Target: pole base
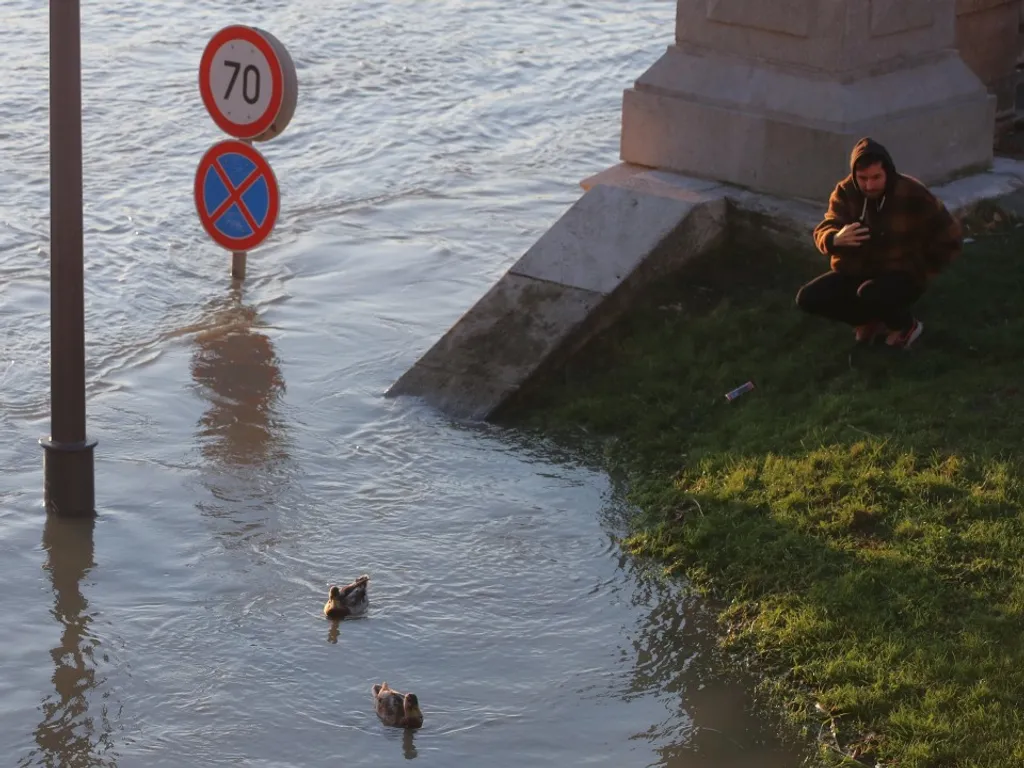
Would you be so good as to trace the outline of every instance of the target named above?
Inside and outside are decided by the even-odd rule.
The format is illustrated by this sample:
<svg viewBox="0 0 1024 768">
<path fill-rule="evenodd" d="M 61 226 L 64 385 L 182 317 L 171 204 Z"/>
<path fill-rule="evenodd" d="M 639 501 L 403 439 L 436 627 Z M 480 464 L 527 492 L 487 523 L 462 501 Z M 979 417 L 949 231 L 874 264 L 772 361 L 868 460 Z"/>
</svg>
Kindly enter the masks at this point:
<svg viewBox="0 0 1024 768">
<path fill-rule="evenodd" d="M 95 515 L 94 468 L 94 450 L 97 440 L 87 440 L 75 443 L 60 443 L 48 438 L 40 438 L 39 443 L 44 449 L 44 500 L 47 511 L 63 517 L 90 517 Z"/>
</svg>

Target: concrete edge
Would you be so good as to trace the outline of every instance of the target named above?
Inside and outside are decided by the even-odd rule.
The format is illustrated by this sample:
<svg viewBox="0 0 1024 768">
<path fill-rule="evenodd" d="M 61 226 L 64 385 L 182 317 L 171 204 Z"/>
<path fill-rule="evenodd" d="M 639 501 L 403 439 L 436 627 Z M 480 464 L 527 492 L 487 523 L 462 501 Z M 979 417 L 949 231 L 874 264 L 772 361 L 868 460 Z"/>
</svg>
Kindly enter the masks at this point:
<svg viewBox="0 0 1024 768">
<path fill-rule="evenodd" d="M 638 293 L 658 279 L 685 266 L 689 260 L 720 244 L 724 238 L 752 245 L 768 243 L 782 249 L 817 254 L 811 234 L 826 210 L 823 202 L 775 197 L 711 180 L 685 176 L 629 163 L 619 163 L 579 182 L 585 195 L 599 186 L 618 187 L 640 197 L 670 198 L 692 204 L 679 221 L 656 242 L 645 245 L 636 267 L 606 294 L 521 273 L 520 266 L 536 245 L 527 251 L 385 392 L 385 397 L 413 396 L 457 419 L 487 422 L 574 356 L 591 338 L 617 321 L 629 308 Z M 996 201 L 1024 190 L 1024 162 L 997 156 L 989 170 L 930 188 L 955 215 L 962 216 L 981 201 Z M 537 333 L 536 325 L 517 299 L 523 290 L 546 293 L 545 301 L 555 314 L 569 314 L 543 326 L 543 332 L 552 335 L 542 344 L 532 344 L 532 356 L 512 376 L 508 356 L 499 350 L 531 340 L 511 338 L 518 333 Z M 563 225 L 568 211 L 543 236 Z M 471 364 L 466 363 L 466 348 L 473 348 Z M 484 307 L 488 302 L 499 304 L 499 309 Z M 490 348 L 480 341 L 481 336 L 489 338 Z M 494 315 L 480 323 L 481 313 Z M 493 349 L 494 357 L 481 353 Z"/>
<path fill-rule="evenodd" d="M 589 317 L 564 338 L 562 344 L 537 365 L 526 380 L 485 415 L 487 420 L 499 419 L 503 414 L 559 370 L 591 340 L 623 317 L 633 305 L 638 295 L 642 295 L 660 280 L 674 274 L 688 262 L 718 247 L 726 237 L 727 206 L 725 199 L 719 198 L 695 206 L 677 228 L 654 247 L 643 261 L 616 290 L 611 292 Z"/>
<path fill-rule="evenodd" d="M 728 203 L 730 215 L 727 225 L 743 237 L 758 236 L 770 243 L 781 247 L 815 251 L 811 234 L 825 213 L 827 202 L 779 197 L 749 190 L 732 185 L 658 171 L 650 167 L 623 162 L 582 180 L 579 185 L 585 190 L 601 184 L 638 186 L 640 179 L 664 179 L 675 176 L 691 185 L 709 185 L 703 188 L 719 190 Z M 929 187 L 954 215 L 962 216 L 980 202 L 997 200 L 1024 189 L 1024 161 L 996 155 L 990 169 Z"/>
<path fill-rule="evenodd" d="M 703 252 L 724 233 L 727 208 L 716 183 L 690 181 L 683 178 L 632 180 L 626 177 L 616 191 L 589 190 L 560 217 L 557 222 L 478 299 L 385 393 L 385 397 L 413 396 L 456 419 L 487 420 L 503 403 L 543 372 L 559 366 L 594 335 L 618 319 L 641 289 Z M 595 273 L 607 272 L 603 279 L 594 280 Z"/>
</svg>

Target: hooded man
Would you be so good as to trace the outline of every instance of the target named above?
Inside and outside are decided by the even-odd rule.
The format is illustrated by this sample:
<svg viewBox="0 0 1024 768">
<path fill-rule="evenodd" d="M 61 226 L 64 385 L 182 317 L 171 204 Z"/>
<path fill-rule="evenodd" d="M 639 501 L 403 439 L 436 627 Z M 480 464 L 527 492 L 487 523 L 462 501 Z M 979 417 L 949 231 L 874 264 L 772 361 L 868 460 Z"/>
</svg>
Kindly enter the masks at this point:
<svg viewBox="0 0 1024 768">
<path fill-rule="evenodd" d="M 850 158 L 851 174 L 839 182 L 831 194 L 826 218 L 813 230 L 816 248 L 829 257 L 831 270 L 801 287 L 796 299 L 797 305 L 806 312 L 855 326 L 855 342 L 868 345 L 884 335 L 887 345 L 907 349 L 922 333 L 923 324 L 912 315 L 911 306 L 921 297 L 931 279 L 960 255 L 963 235 L 961 225 L 920 181 L 897 172 L 887 148 L 868 137 L 856 143 Z"/>
</svg>

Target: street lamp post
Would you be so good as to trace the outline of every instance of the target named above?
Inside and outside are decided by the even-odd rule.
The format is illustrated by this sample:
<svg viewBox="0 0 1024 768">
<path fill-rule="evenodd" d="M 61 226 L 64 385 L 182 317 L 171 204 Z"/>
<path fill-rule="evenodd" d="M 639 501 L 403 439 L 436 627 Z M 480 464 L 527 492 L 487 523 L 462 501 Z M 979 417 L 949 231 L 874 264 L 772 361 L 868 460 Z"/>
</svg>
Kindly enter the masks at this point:
<svg viewBox="0 0 1024 768">
<path fill-rule="evenodd" d="M 50 323 L 51 430 L 49 437 L 39 440 L 44 449 L 44 497 L 47 510 L 65 516 L 91 515 L 95 512 L 93 450 L 96 442 L 86 439 L 84 302 L 80 5 L 79 0 L 49 0 L 50 188 Z"/>
</svg>

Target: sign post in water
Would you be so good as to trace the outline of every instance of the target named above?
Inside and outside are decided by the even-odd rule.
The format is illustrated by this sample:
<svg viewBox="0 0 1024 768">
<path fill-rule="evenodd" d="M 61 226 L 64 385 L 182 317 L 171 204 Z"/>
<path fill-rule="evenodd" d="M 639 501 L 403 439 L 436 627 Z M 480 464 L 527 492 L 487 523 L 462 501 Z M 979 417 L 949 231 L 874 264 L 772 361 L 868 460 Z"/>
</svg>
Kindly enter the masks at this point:
<svg viewBox="0 0 1024 768">
<path fill-rule="evenodd" d="M 293 117 L 297 102 L 298 87 L 295 66 L 285 47 L 270 33 L 254 27 L 232 25 L 218 31 L 205 47 L 199 66 L 199 87 L 204 105 L 217 126 L 230 136 L 249 146 L 242 150 L 235 142 L 232 153 L 222 153 L 219 160 L 208 151 L 197 167 L 195 183 L 195 204 L 203 227 L 215 242 L 232 251 L 232 277 L 244 279 L 247 252 L 264 241 L 272 229 L 279 206 L 278 188 L 269 164 L 250 144 L 270 140 L 283 132 Z M 266 213 L 266 218 L 257 219 L 249 208 L 244 191 L 238 186 L 246 180 L 227 180 L 225 162 L 244 165 L 246 160 L 259 171 L 263 184 L 253 186 L 267 195 L 260 206 Z M 223 183 L 228 205 L 217 204 L 218 181 Z"/>
</svg>

